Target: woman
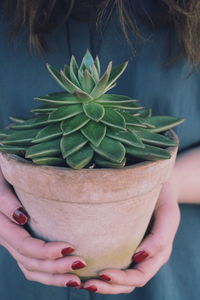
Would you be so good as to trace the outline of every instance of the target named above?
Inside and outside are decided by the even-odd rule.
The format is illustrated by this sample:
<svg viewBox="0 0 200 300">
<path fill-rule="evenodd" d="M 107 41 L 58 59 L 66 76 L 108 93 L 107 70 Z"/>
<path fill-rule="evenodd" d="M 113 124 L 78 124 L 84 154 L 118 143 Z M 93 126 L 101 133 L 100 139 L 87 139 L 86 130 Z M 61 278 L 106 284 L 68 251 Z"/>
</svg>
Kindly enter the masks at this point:
<svg viewBox="0 0 200 300">
<path fill-rule="evenodd" d="M 135 96 L 145 107 L 152 107 L 155 114 L 168 114 L 184 117 L 188 120 L 176 130 L 181 140 L 180 150 L 172 175 L 161 191 L 154 215 L 151 231 L 138 248 L 133 258 L 135 265 L 127 270 L 102 270 L 99 275 L 99 280 L 89 280 L 81 284 L 79 277 L 69 274 L 71 269 L 79 269 L 86 266 L 85 258 L 67 255 L 73 253 L 75 246 L 62 242 L 46 243 L 32 237 L 22 225 L 26 224 L 28 216 L 1 173 L 0 178 L 0 242 L 3 247 L 0 253 L 1 282 L 0 295 L 2 300 L 27 299 L 73 299 L 108 299 L 114 294 L 115 299 L 176 299 L 197 299 L 200 290 L 197 280 L 199 275 L 198 264 L 200 260 L 197 253 L 200 244 L 195 235 L 200 224 L 200 207 L 194 205 L 200 202 L 200 187 L 198 178 L 200 178 L 200 151 L 198 144 L 200 140 L 199 131 L 200 122 L 199 89 L 199 76 L 197 70 L 200 59 L 198 38 L 200 1 L 145 0 L 129 1 L 120 0 L 88 1 L 47 1 L 42 0 L 28 1 L 4 0 L 1 7 L 1 16 L 5 16 L 5 23 L 1 18 L 1 43 L 0 52 L 2 59 L 0 74 L 1 84 L 0 90 L 1 96 L 0 111 L 1 127 L 8 125 L 8 116 L 13 115 L 26 117 L 30 108 L 34 106 L 33 97 L 38 95 L 56 91 L 57 85 L 49 77 L 44 67 L 46 61 L 55 66 L 61 66 L 73 54 L 80 60 L 88 47 L 94 56 L 98 55 L 104 67 L 108 61 L 113 60 L 114 65 L 129 59 L 129 68 L 114 92 Z M 147 283 L 169 259 L 172 249 L 173 242 L 179 223 L 180 217 L 178 202 L 191 205 L 181 206 L 183 218 L 177 237 L 172 257 L 166 266 L 147 284 Z M 16 38 L 8 44 L 7 39 L 9 33 Z M 27 46 L 27 39 L 32 49 L 38 51 L 31 53 Z M 96 20 L 102 30 L 95 30 Z M 66 289 L 66 285 L 77 288 Z M 185 265 L 189 266 L 186 273 Z M 96 292 L 89 295 L 88 291 Z"/>
</svg>

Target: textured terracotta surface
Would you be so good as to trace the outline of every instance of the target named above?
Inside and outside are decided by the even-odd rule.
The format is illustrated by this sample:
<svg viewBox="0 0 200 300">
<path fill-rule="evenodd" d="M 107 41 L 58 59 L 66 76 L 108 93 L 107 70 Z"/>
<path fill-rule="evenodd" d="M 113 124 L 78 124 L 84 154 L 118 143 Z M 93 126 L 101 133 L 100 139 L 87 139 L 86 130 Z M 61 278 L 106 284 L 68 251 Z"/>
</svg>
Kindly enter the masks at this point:
<svg viewBox="0 0 200 300">
<path fill-rule="evenodd" d="M 99 270 L 110 267 L 125 268 L 130 264 L 133 253 L 143 237 L 155 206 L 162 185 L 168 178 L 175 162 L 177 147 L 169 148 L 172 155 L 171 159 L 142 163 L 121 169 L 93 169 L 73 170 L 65 168 L 44 166 L 37 166 L 16 156 L 0 153 L 0 165 L 5 178 L 14 188 L 19 198 L 31 217 L 30 224 L 36 235 L 50 241 L 69 241 L 76 249 L 76 254 L 84 257 L 88 266 L 80 271 L 72 271 L 82 277 L 96 276 Z"/>
</svg>

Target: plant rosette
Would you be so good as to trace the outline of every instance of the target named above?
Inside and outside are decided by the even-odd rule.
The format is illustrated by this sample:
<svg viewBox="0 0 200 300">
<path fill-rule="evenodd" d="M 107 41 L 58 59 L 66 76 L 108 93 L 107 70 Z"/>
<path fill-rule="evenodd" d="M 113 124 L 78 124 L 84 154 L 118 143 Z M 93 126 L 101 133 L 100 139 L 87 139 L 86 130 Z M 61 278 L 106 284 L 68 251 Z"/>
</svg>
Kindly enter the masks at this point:
<svg viewBox="0 0 200 300">
<path fill-rule="evenodd" d="M 64 69 L 59 72 L 49 65 L 47 67 L 50 73 L 65 90 L 65 92 L 48 94 L 35 99 L 45 104 L 32 110 L 34 117 L 28 120 L 12 117 L 12 123 L 5 129 L 0 130 L 0 164 L 4 177 L 13 186 L 16 193 L 25 208 L 31 217 L 29 223 L 34 235 L 49 241 L 66 241 L 72 243 L 77 251 L 73 254 L 82 256 L 87 261 L 87 267 L 81 270 L 71 271 L 83 278 L 95 277 L 100 270 L 107 268 L 126 268 L 130 265 L 132 255 L 143 238 L 151 217 L 163 183 L 167 181 L 174 165 L 179 143 L 177 135 L 170 129 L 182 123 L 183 119 L 170 116 L 153 116 L 150 109 L 144 110 L 137 101 L 127 96 L 106 93 L 116 85 L 116 81 L 126 68 L 127 62 L 113 68 L 111 61 L 102 76 L 98 57 L 94 60 L 88 49 L 79 67 L 73 55 L 69 65 L 65 65 Z"/>
</svg>

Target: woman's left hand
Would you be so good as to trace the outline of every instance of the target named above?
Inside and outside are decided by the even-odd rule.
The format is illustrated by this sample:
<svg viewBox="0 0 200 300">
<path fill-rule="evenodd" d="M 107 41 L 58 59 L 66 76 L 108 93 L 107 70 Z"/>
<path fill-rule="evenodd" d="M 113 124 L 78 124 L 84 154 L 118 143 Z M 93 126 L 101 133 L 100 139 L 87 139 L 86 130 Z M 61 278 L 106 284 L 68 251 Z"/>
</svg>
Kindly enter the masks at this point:
<svg viewBox="0 0 200 300">
<path fill-rule="evenodd" d="M 144 286 L 159 270 L 169 259 L 172 249 L 173 242 L 180 220 L 180 211 L 178 205 L 178 189 L 173 177 L 171 177 L 163 186 L 156 206 L 154 211 L 153 220 L 151 231 L 141 243 L 132 259 L 136 264 L 134 269 L 118 270 L 120 269 L 104 269 L 99 274 L 99 280 L 95 279 L 88 280 L 83 284 L 83 288 L 101 294 L 110 294 L 131 293 L 135 288 Z"/>
</svg>

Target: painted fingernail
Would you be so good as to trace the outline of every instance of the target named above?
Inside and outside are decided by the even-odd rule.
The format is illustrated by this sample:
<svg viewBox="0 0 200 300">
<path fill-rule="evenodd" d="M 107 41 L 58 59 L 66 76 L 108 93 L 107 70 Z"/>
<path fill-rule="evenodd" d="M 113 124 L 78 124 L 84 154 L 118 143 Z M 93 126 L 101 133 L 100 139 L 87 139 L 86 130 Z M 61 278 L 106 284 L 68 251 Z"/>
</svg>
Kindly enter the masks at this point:
<svg viewBox="0 0 200 300">
<path fill-rule="evenodd" d="M 23 207 L 18 207 L 20 208 L 17 208 L 14 212 L 12 216 L 15 221 L 20 225 L 24 225 L 28 220 L 29 217 L 27 213 Z"/>
<path fill-rule="evenodd" d="M 79 261 L 75 261 L 74 263 L 73 261 L 71 268 L 74 270 L 81 269 L 85 267 L 86 266 L 83 262 Z"/>
<path fill-rule="evenodd" d="M 83 289 L 89 290 L 87 291 L 97 292 L 97 287 L 94 285 L 90 285 L 92 286 L 89 286 Z"/>
<path fill-rule="evenodd" d="M 67 247 L 67 248 L 62 249 L 61 254 L 64 256 L 71 254 L 75 249 L 71 247 Z"/>
<path fill-rule="evenodd" d="M 103 274 L 99 276 L 102 280 L 106 281 L 110 281 L 112 279 L 110 277 L 104 274 Z"/>
<path fill-rule="evenodd" d="M 76 287 L 81 286 L 75 281 L 71 280 L 65 284 L 67 285 L 65 286 L 72 287 Z"/>
<path fill-rule="evenodd" d="M 140 251 L 136 253 L 135 253 L 132 258 L 132 259 L 135 263 L 139 263 L 145 260 L 149 255 L 146 251 Z"/>
</svg>

